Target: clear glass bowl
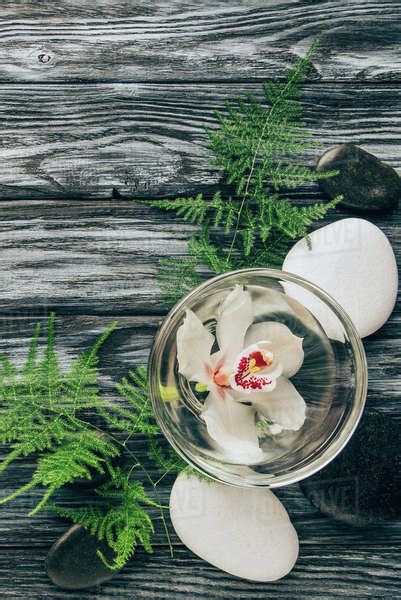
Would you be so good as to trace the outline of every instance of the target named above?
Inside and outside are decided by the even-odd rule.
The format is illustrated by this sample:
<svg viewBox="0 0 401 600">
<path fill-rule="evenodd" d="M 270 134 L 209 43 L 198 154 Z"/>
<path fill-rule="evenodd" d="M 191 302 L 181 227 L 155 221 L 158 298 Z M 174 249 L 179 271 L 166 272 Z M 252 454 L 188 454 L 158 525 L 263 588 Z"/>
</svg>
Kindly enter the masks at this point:
<svg viewBox="0 0 401 600">
<path fill-rule="evenodd" d="M 250 269 L 228 273 L 209 280 L 194 290 L 175 306 L 167 316 L 157 334 L 149 360 L 148 377 L 151 399 L 156 418 L 167 439 L 179 455 L 195 468 L 217 480 L 233 485 L 279 487 L 293 483 L 311 475 L 323 467 L 339 453 L 355 430 L 364 407 L 367 389 L 367 365 L 362 343 L 350 319 L 336 301 L 315 285 L 295 275 L 270 269 Z M 286 324 L 296 336 L 304 338 L 303 345 L 305 356 L 301 369 L 291 380 L 303 397 L 307 407 L 305 424 L 297 431 L 285 431 L 275 436 L 266 436 L 261 443 L 265 459 L 253 465 L 236 464 L 227 460 L 209 436 L 201 414 L 205 393 L 197 391 L 195 386 L 178 373 L 176 335 L 187 309 L 193 310 L 211 332 L 215 331 L 217 309 L 222 300 L 238 283 L 251 293 L 256 321 L 278 321 Z"/>
</svg>

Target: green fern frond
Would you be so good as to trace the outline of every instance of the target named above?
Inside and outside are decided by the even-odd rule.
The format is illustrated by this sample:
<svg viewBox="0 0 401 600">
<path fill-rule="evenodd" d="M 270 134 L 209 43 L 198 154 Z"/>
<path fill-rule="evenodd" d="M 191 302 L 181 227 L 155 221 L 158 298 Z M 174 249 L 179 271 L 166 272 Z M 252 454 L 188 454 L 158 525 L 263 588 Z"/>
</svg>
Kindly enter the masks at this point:
<svg viewBox="0 0 401 600">
<path fill-rule="evenodd" d="M 314 222 L 323 218 L 329 210 L 333 208 L 342 200 L 342 196 L 338 196 L 325 204 L 315 204 L 301 207 L 292 205 L 287 201 L 283 201 L 275 207 L 276 217 L 278 225 L 278 229 L 284 233 L 290 238 L 303 237 L 307 235 L 309 226 Z"/>
<path fill-rule="evenodd" d="M 232 197 L 223 198 L 221 192 L 217 190 L 210 200 L 206 198 L 201 193 L 194 197 L 190 197 L 178 198 L 174 200 L 140 200 L 138 203 L 161 209 L 168 211 L 174 211 L 178 217 L 197 225 L 201 225 L 206 222 L 210 225 L 216 227 L 221 226 L 227 233 L 231 230 L 239 205 Z"/>
<path fill-rule="evenodd" d="M 43 383 L 46 389 L 47 401 L 50 407 L 52 407 L 57 395 L 60 390 L 61 380 L 61 372 L 58 358 L 55 352 L 55 314 L 51 313 L 49 318 L 48 325 L 47 342 L 43 358 L 40 364 L 40 372 Z"/>
<path fill-rule="evenodd" d="M 138 368 L 135 372 L 129 372 L 129 378 L 123 378 L 121 382 L 116 387 L 121 397 L 125 399 L 126 405 L 122 407 L 115 403 L 107 403 L 107 409 L 103 408 L 98 411 L 111 428 L 124 432 L 130 435 L 137 432 L 150 436 L 160 433 L 160 429 L 156 423 L 148 394 L 145 368 Z"/>
<path fill-rule="evenodd" d="M 168 474 L 175 473 L 179 473 L 186 469 L 188 465 L 182 460 L 170 446 L 166 447 L 156 438 L 148 438 L 148 456 L 162 474 L 163 477 Z"/>
<path fill-rule="evenodd" d="M 105 541 L 115 553 L 114 562 L 109 562 L 101 551 L 97 551 L 99 556 L 107 567 L 113 570 L 120 570 L 133 555 L 139 542 L 147 552 L 152 553 L 151 536 L 154 531 L 153 523 L 146 510 L 146 506 L 161 507 L 150 498 L 141 483 L 131 481 L 128 474 L 117 468 L 112 480 L 96 490 L 97 495 L 107 503 L 78 509 L 68 509 L 55 506 L 51 508 L 60 515 L 71 520 L 75 523 L 79 523 L 92 534 Z"/>
<path fill-rule="evenodd" d="M 135 371 L 129 372 L 129 381 L 126 377 L 117 386 L 120 396 L 125 399 L 127 406 L 121 406 L 109 403 L 107 407 L 99 411 L 110 428 L 126 433 L 128 439 L 137 433 L 145 434 L 148 447 L 148 456 L 163 476 L 168 473 L 179 473 L 187 466 L 170 447 L 166 451 L 159 426 L 156 421 L 150 401 L 146 371 L 146 367 L 137 367 Z"/>
<path fill-rule="evenodd" d="M 210 230 L 206 225 L 199 236 L 192 236 L 189 242 L 189 251 L 198 263 L 205 264 L 213 273 L 220 274 L 232 269 L 234 265 L 234 262 L 230 260 L 221 242 L 212 236 Z"/>
<path fill-rule="evenodd" d="M 37 323 L 34 328 L 32 337 L 27 356 L 22 372 L 23 375 L 28 376 L 33 373 L 37 363 L 37 357 L 38 351 L 39 339 L 41 328 L 40 323 Z"/>
<path fill-rule="evenodd" d="M 207 204 L 206 204 L 202 194 L 199 194 L 194 197 L 181 197 L 174 200 L 150 200 L 152 201 L 142 200 L 136 202 L 169 211 L 173 211 L 180 217 L 194 224 L 201 224 L 205 218 L 207 210 Z"/>
<path fill-rule="evenodd" d="M 63 429 L 59 441 L 63 440 L 63 444 L 58 446 L 53 450 L 46 437 L 42 435 L 40 442 L 35 441 L 32 446 L 27 448 L 27 453 L 38 450 L 38 446 L 42 445 L 42 450 L 52 450 L 39 458 L 37 467 L 28 486 L 24 486 L 9 496 L 0 500 L 0 504 L 5 503 L 32 488 L 40 485 L 47 489 L 40 502 L 29 514 L 34 515 L 42 509 L 55 491 L 78 478 L 84 478 L 91 479 L 93 469 L 99 473 L 104 473 L 106 468 L 110 465 L 112 458 L 119 455 L 119 448 L 105 436 L 99 435 L 96 431 L 84 430 L 67 434 Z M 50 438 L 51 442 L 56 442 L 55 438 Z"/>
<path fill-rule="evenodd" d="M 316 40 L 305 56 L 286 72 L 284 80 L 274 80 L 263 84 L 264 102 L 259 102 L 250 94 L 226 104 L 225 112 L 216 112 L 218 128 L 207 130 L 214 165 L 224 173 L 225 182 L 236 190 L 229 197 L 218 191 L 209 199 L 200 194 L 194 197 L 155 201 L 143 201 L 151 206 L 174 212 L 185 220 L 202 227 L 201 233 L 192 237 L 189 247 L 190 259 L 181 265 L 164 261 L 166 283 L 161 292 L 173 304 L 192 288 L 197 265 L 206 265 L 212 273 L 219 274 L 238 267 L 268 266 L 261 261 L 269 256 L 269 264 L 280 266 L 281 254 L 274 256 L 277 240 L 286 237 L 290 240 L 307 235 L 309 226 L 323 217 L 339 200 L 302 207 L 293 204 L 285 195 L 288 190 L 335 175 L 336 171 L 320 172 L 302 164 L 298 157 L 303 155 L 306 149 L 317 144 L 309 136 L 302 119 L 301 86 L 310 68 L 312 58 L 317 46 Z"/>
<path fill-rule="evenodd" d="M 87 407 L 102 415 L 110 429 L 126 434 L 126 442 L 134 433 L 141 433 L 147 439 L 149 456 L 154 457 L 156 469 L 167 469 L 160 474 L 184 469 L 172 451 L 161 449 L 160 430 L 155 420 L 148 395 L 146 369 L 138 368 L 121 381 L 117 388 L 125 405 L 114 404 L 101 397 L 96 384 L 98 377 L 98 351 L 116 325 L 111 324 L 87 352 L 81 353 L 65 374 L 61 370 L 55 344 L 55 317 L 50 315 L 46 346 L 41 358 L 38 351 L 40 328 L 36 325 L 25 364 L 18 370 L 7 357 L 0 357 L 0 441 L 9 444 L 9 452 L 0 466 L 2 471 L 17 457 L 38 454 L 37 465 L 31 479 L 8 496 L 0 500 L 1 505 L 35 488 L 44 488 L 43 496 L 29 514 L 34 515 L 44 508 L 49 508 L 49 501 L 56 491 L 78 479 L 91 479 L 94 472 L 109 475 L 108 482 L 96 490 L 102 505 L 85 506 L 73 511 L 66 509 L 57 509 L 58 512 L 87 528 L 110 546 L 116 555 L 111 564 L 100 554 L 103 561 L 112 569 L 121 569 L 140 543 L 150 553 L 153 525 L 146 508 L 151 506 L 164 509 L 148 495 L 141 483 L 130 480 L 130 473 L 139 466 L 146 471 L 136 460 L 129 473 L 115 467 L 113 461 L 127 445 L 116 438 L 81 419 L 77 411 Z M 147 474 L 147 478 L 155 489 L 156 484 Z M 166 527 L 162 511 L 161 517 Z"/>
<path fill-rule="evenodd" d="M 98 376 L 97 365 L 97 352 L 115 327 L 115 323 L 111 324 L 97 340 L 89 351 L 80 355 L 66 373 L 62 373 L 55 347 L 55 317 L 52 313 L 49 318 L 46 344 L 41 360 L 38 356 L 40 325 L 36 326 L 25 363 L 19 370 L 5 357 L 0 359 L 2 367 L 0 371 L 0 443 L 11 443 L 11 450 L 0 465 L 0 472 L 4 470 L 15 458 L 54 449 L 73 433 L 83 430 L 79 420 L 74 419 L 77 410 L 85 408 L 97 408 L 101 403 L 98 391 L 95 384 Z"/>
<path fill-rule="evenodd" d="M 196 260 L 192 257 L 184 259 L 180 258 L 173 258 L 159 260 L 158 277 L 160 285 L 162 297 L 165 304 L 169 307 L 173 306 L 185 295 L 199 284 L 201 280 L 199 275 L 196 270 Z"/>
<path fill-rule="evenodd" d="M 83 403 L 87 408 L 97 404 L 99 390 L 95 387 L 99 374 L 97 366 L 99 361 L 98 352 L 117 325 L 117 322 L 112 322 L 96 340 L 90 349 L 86 352 L 81 353 L 72 364 L 69 370 L 64 376 L 65 396 L 65 401 L 72 405 L 73 409 L 82 408 Z"/>
</svg>

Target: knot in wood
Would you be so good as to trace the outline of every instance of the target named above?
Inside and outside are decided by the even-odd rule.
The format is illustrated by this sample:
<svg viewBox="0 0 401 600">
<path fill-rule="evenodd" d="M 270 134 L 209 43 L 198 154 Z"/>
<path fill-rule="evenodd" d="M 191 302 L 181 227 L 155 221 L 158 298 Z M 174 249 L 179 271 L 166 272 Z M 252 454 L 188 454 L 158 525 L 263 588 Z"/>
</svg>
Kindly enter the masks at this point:
<svg viewBox="0 0 401 600">
<path fill-rule="evenodd" d="M 38 61 L 43 64 L 49 63 L 52 60 L 52 56 L 49 54 L 45 52 L 40 52 L 38 55 Z"/>
</svg>

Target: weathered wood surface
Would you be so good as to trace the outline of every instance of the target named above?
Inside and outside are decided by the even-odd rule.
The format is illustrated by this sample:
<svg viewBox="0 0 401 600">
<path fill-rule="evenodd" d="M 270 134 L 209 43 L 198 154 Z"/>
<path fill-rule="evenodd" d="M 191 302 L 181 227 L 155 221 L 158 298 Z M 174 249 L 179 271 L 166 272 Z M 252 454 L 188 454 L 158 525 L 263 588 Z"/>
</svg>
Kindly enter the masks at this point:
<svg viewBox="0 0 401 600">
<path fill-rule="evenodd" d="M 300 600 L 342 598 L 387 598 L 393 600 L 400 599 L 398 573 L 399 564 L 395 545 L 371 544 L 369 552 L 365 550 L 363 541 L 350 551 L 346 539 L 344 544 L 329 546 L 322 553 L 322 543 L 318 539 L 302 547 L 297 564 L 289 576 L 277 583 L 266 584 L 250 583 L 232 578 L 205 563 L 201 564 L 196 558 L 183 548 L 178 549 L 173 560 L 169 556 L 167 548 L 158 549 L 158 554 L 148 556 L 138 551 L 138 556 L 114 579 L 95 590 L 84 592 L 65 592 L 55 589 L 49 582 L 43 571 L 43 564 L 46 554 L 43 548 L 9 549 L 8 553 L 0 558 L 0 575 L 7 577 L 11 570 L 14 575 L 2 596 L 13 600 L 19 598 L 84 600 L 138 599 L 157 600 L 184 598 L 192 600 L 205 597 L 214 600 L 238 598 L 242 600 L 291 599 Z M 33 587 L 40 591 L 37 596 L 32 595 Z M 35 574 L 35 584 L 32 583 L 32 574 Z"/>
<path fill-rule="evenodd" d="M 326 79 L 369 79 L 383 81 L 401 79 L 401 58 L 399 52 L 401 36 L 401 3 L 397 0 L 326 0 L 322 2 L 303 0 L 238 0 L 234 2 L 220 0 L 204 3 L 170 0 L 132 2 L 128 0 L 117 2 L 91 0 L 84 2 L 69 0 L 38 2 L 34 0 L 19 2 L 4 0 L 1 5 L 0 30 L 0 81 L 159 81 L 174 80 L 179 81 L 244 80 L 265 78 L 281 72 L 283 68 L 291 65 L 305 50 L 316 36 L 320 36 L 320 48 L 314 61 L 314 77 Z"/>
<path fill-rule="evenodd" d="M 225 102 L 250 92 L 262 100 L 261 84 L 210 85 L 62 85 L 56 86 L 0 85 L 1 136 L 0 141 L 0 198 L 97 198 L 115 195 L 145 197 L 195 193 L 200 190 L 207 190 L 219 181 L 220 175 L 211 166 L 205 128 L 216 126 L 215 109 L 224 109 Z M 314 162 L 322 149 L 336 143 L 352 141 L 358 143 L 401 171 L 401 95 L 399 85 L 354 85 L 325 83 L 305 85 L 303 91 L 305 122 L 322 146 L 305 153 L 304 160 L 310 164 Z"/>
<path fill-rule="evenodd" d="M 252 584 L 229 577 L 198 559 L 182 546 L 171 530 L 171 537 L 175 550 L 174 560 L 170 558 L 166 537 L 159 522 L 154 540 L 156 552 L 150 557 L 140 551 L 124 571 L 97 591 L 69 595 L 54 588 L 44 575 L 43 564 L 48 548 L 67 527 L 63 520 L 44 514 L 31 519 L 24 516 L 40 498 L 41 490 L 34 490 L 1 508 L 0 533 L 0 580 L 7 581 L 5 597 L 18 598 L 29 596 L 33 598 L 131 598 L 135 589 L 135 598 L 174 598 L 186 595 L 192 598 L 266 598 L 292 598 L 379 597 L 398 598 L 400 590 L 399 569 L 400 523 L 395 522 L 381 527 L 353 528 L 324 517 L 305 499 L 298 486 L 294 485 L 276 491 L 287 508 L 300 537 L 300 557 L 293 572 L 283 580 L 274 584 Z M 161 318 L 121 316 L 118 327 L 101 351 L 102 386 L 109 397 L 113 398 L 113 384 L 134 365 L 145 362 L 151 341 Z M 365 342 L 370 368 L 369 405 L 400 415 L 400 388 L 399 373 L 400 345 L 398 341 L 389 343 L 388 335 L 400 324 L 396 314 L 383 329 Z M 67 366 L 75 354 L 90 344 L 111 318 L 102 316 L 67 315 L 57 319 L 58 345 L 63 367 Z M 8 351 L 20 364 L 23 360 L 34 323 L 46 317 L 0 318 L 0 352 Z M 12 492 L 24 481 L 28 479 L 33 467 L 31 460 L 20 460 L 1 479 L 1 496 Z M 66 490 L 58 495 L 60 501 L 74 507 L 83 497 L 73 490 Z M 161 501 L 167 504 L 172 478 L 165 478 L 158 487 Z M 139 438 L 131 442 L 129 451 L 137 453 L 147 465 L 144 445 Z"/>
<path fill-rule="evenodd" d="M 360 144 L 401 171 L 401 52 L 401 2 L 397 0 L 247 0 L 200 2 L 173 0 L 111 2 L 107 0 L 3 1 L 0 8 L 0 350 L 22 362 L 34 323 L 54 309 L 58 315 L 58 342 L 63 364 L 89 344 L 108 322 L 117 318 L 119 326 L 101 352 L 102 388 L 113 398 L 113 384 L 132 367 L 145 361 L 164 310 L 155 280 L 157 260 L 162 256 L 185 256 L 187 239 L 194 228 L 158 211 L 135 205 L 129 198 L 212 192 L 220 176 L 211 168 L 204 128 L 215 126 L 214 108 L 223 108 L 225 101 L 250 90 L 260 98 L 260 82 L 293 64 L 318 34 L 321 42 L 303 93 L 306 123 L 323 147 L 348 140 Z M 275 584 L 255 584 L 232 578 L 201 561 L 184 548 L 172 533 L 176 557 L 171 561 L 164 532 L 158 527 L 152 557 L 140 551 L 124 571 L 99 589 L 74 594 L 57 590 L 45 576 L 43 562 L 49 547 L 67 526 L 61 519 L 44 514 L 31 519 L 24 515 L 41 494 L 38 489 L 0 508 L 0 595 L 5 598 L 59 599 L 64 598 L 228 599 L 401 598 L 400 564 L 401 522 L 375 528 L 354 529 L 318 514 L 295 485 L 278 491 L 300 535 L 300 557 L 292 574 Z M 370 368 L 368 404 L 401 417 L 401 315 L 399 302 L 387 325 L 364 342 Z M 18 461 L 0 478 L 1 496 L 12 491 L 30 476 L 32 462 Z M 401 249 L 399 212 L 372 220 L 389 236 L 399 261 Z M 295 200 L 322 199 L 315 187 L 305 187 L 293 194 Z M 167 503 L 172 481 L 166 478 L 158 487 L 163 501 Z M 76 505 L 77 493 L 70 489 L 62 492 L 66 504 Z M 130 448 L 146 460 L 144 445 L 139 438 Z M 315 148 L 303 158 L 311 164 L 321 151 Z M 337 209 L 328 220 L 349 215 Z"/>
<path fill-rule="evenodd" d="M 113 315 L 124 314 L 128 315 L 165 314 L 166 310 L 162 303 L 156 278 L 158 259 L 167 256 L 186 256 L 188 239 L 195 230 L 193 226 L 155 209 L 120 200 L 80 201 L 18 200 L 1 203 L 0 240 L 1 255 L 0 272 L 3 287 L 0 297 L 0 314 L 40 314 L 53 309 L 59 314 L 72 313 Z M 373 219 L 389 237 L 399 260 L 401 251 L 401 235 L 397 213 Z M 330 220 L 353 214 L 339 209 L 330 213 Z M 383 328 L 393 334 L 393 327 L 388 324 Z M 322 199 L 318 194 L 313 199 Z M 397 311 L 394 318 L 400 318 Z"/>
<path fill-rule="evenodd" d="M 160 316 L 82 315 L 73 314 L 59 317 L 57 321 L 58 346 L 64 366 L 83 348 L 87 348 L 109 323 L 115 318 L 118 322 L 118 327 L 101 351 L 102 383 L 108 393 L 113 393 L 113 382 L 117 381 L 136 365 L 145 364 L 154 337 L 161 320 Z M 382 410 L 392 411 L 401 415 L 401 383 L 400 379 L 401 347 L 400 337 L 401 327 L 400 302 L 396 310 L 382 329 L 366 339 L 364 343 L 369 365 L 369 391 L 368 402 Z M 47 317 L 39 316 L 0 317 L 0 352 L 9 352 L 17 361 L 21 362 L 26 352 L 35 322 L 41 322 L 45 326 Z M 54 306 L 46 306 L 46 311 Z"/>
</svg>

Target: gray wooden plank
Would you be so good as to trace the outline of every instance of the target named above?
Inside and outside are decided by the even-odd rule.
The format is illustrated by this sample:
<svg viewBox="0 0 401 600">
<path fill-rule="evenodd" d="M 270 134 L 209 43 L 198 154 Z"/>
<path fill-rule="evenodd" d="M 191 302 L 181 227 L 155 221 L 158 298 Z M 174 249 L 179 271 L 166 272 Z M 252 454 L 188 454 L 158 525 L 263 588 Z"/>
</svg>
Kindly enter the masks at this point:
<svg viewBox="0 0 401 600">
<path fill-rule="evenodd" d="M 0 580 L 5 582 L 2 586 L 2 597 L 14 599 L 28 597 L 34 600 L 67 598 L 72 600 L 91 599 L 134 599 L 160 600 L 175 598 L 226 600 L 237 598 L 242 600 L 285 599 L 308 600 L 312 598 L 325 600 L 333 598 L 386 598 L 394 600 L 400 598 L 397 548 L 390 544 L 387 548 L 377 546 L 370 550 L 364 549 L 362 544 L 354 548 L 339 547 L 322 549 L 319 544 L 301 545 L 300 557 L 293 571 L 286 578 L 274 583 L 254 583 L 236 579 L 201 561 L 184 548 L 176 549 L 174 560 L 170 558 L 166 549 L 157 551 L 152 555 L 138 554 L 120 574 L 100 587 L 88 591 L 68 592 L 56 589 L 47 578 L 43 568 L 46 552 L 45 548 L 23 551 L 11 549 L 8 553 L 0 556 Z"/>
<path fill-rule="evenodd" d="M 7 204 L 12 212 L 8 212 L 6 203 L 2 203 L 2 218 L 0 228 L 3 239 L 1 269 L 2 306 L 4 311 L 13 312 L 16 307 L 24 311 L 39 314 L 53 306 L 58 311 L 116 313 L 143 314 L 164 311 L 159 297 L 156 278 L 158 258 L 165 254 L 184 254 L 191 228 L 178 221 L 167 226 L 161 215 L 146 208 L 138 208 L 132 203 L 113 201 L 96 203 L 35 202 L 25 214 L 26 203 L 22 201 Z"/>
<path fill-rule="evenodd" d="M 115 391 L 115 383 L 137 364 L 145 364 L 152 341 L 160 322 L 160 317 L 123 317 L 118 318 L 119 325 L 100 352 L 101 386 L 108 399 L 118 401 Z M 399 364 L 401 349 L 398 321 L 391 318 L 388 324 L 379 332 L 364 342 L 369 366 L 369 382 L 368 405 L 397 417 L 401 417 L 401 382 L 399 376 Z M 396 525 L 377 529 L 372 539 L 371 532 L 347 527 L 320 516 L 317 510 L 312 508 L 295 485 L 276 491 L 290 512 L 302 539 L 315 535 L 322 543 L 354 545 L 364 542 L 371 549 L 370 543 L 387 544 L 389 539 L 401 541 L 401 527 Z M 45 514 L 29 520 L 25 516 L 41 496 L 41 490 L 33 490 L 8 505 L 0 507 L 0 548 L 47 545 L 56 536 L 61 534 L 65 526 L 63 522 Z M 57 347 L 63 368 L 67 367 L 78 352 L 88 347 L 112 317 L 73 315 L 57 318 Z M 33 326 L 39 320 L 44 326 L 47 318 L 20 316 L 0 319 L 0 352 L 8 354 L 20 365 L 25 358 Z M 32 459 L 17 460 L 0 478 L 2 496 L 8 495 L 28 479 L 34 464 Z M 152 477 L 157 477 L 153 465 L 147 460 L 145 440 L 140 436 L 131 439 L 125 464 L 132 465 L 132 452 L 146 465 Z M 167 476 L 158 487 L 163 503 L 167 503 L 173 477 Z M 74 490 L 65 490 L 59 496 L 68 505 L 74 506 L 79 500 Z M 167 543 L 162 528 L 158 526 L 155 542 L 163 547 Z M 392 332 L 393 338 L 389 344 L 385 331 Z M 6 448 L 0 448 L 0 454 L 4 454 Z"/>
<path fill-rule="evenodd" d="M 158 85 L 111 84 L 107 85 L 23 85 L 0 85 L 0 198 L 109 198 L 113 195 L 148 197 L 193 193 L 200 190 L 208 190 L 219 181 L 220 175 L 211 168 L 205 128 L 216 126 L 214 110 L 223 108 L 227 100 L 251 91 L 262 100 L 260 84 Z M 397 168 L 401 168 L 401 93 L 398 85 L 381 86 L 366 84 L 351 86 L 326 83 L 305 85 L 303 96 L 306 124 L 323 149 L 335 143 L 352 141 L 360 144 Z M 312 163 L 318 157 L 319 149 L 315 148 L 304 154 L 304 162 Z"/>
<path fill-rule="evenodd" d="M 398 50 L 400 40 L 401 4 L 398 0 L 327 0 L 320 3 L 306 0 L 240 0 L 233 2 L 217 0 L 205 4 L 180 0 L 139 1 L 134 3 L 128 0 L 118 2 L 91 0 L 84 2 L 65 0 L 57 2 L 22 2 L 3 0 L 0 22 L 0 80 L 5 81 L 164 81 L 169 79 L 197 81 L 263 78 L 279 74 L 302 54 L 316 36 L 320 36 L 321 44 L 315 60 L 315 76 L 327 79 L 350 79 L 399 80 L 401 76 L 401 62 Z"/>
<path fill-rule="evenodd" d="M 77 353 L 88 347 L 107 325 L 116 317 L 118 324 L 117 328 L 100 352 L 102 374 L 101 383 L 108 394 L 113 393 L 113 383 L 117 381 L 136 365 L 145 364 L 156 332 L 162 320 L 161 316 L 147 316 L 83 315 L 71 314 L 57 317 L 57 328 L 58 346 L 62 366 L 66 367 Z M 369 390 L 368 401 L 376 407 L 397 414 L 401 414 L 401 382 L 400 377 L 401 341 L 400 337 L 401 327 L 400 302 L 384 327 L 364 341 L 369 367 Z M 0 317 L 0 353 L 7 353 L 16 360 L 17 364 L 21 364 L 25 356 L 35 322 L 41 322 L 45 329 L 47 317 L 43 315 L 19 316 L 8 315 Z"/>
<path fill-rule="evenodd" d="M 81 202 L 54 200 L 18 200 L 1 203 L 0 238 L 0 315 L 27 314 L 42 314 L 52 308 L 60 314 L 75 313 L 113 315 L 160 315 L 165 313 L 156 277 L 159 258 L 169 256 L 185 256 L 187 252 L 187 241 L 196 228 L 157 209 L 134 205 L 134 202 L 118 200 Z M 373 219 L 389 237 L 399 260 L 401 249 L 401 235 L 397 214 Z M 337 209 L 331 213 L 330 220 L 351 214 Z M 393 318 L 400 319 L 397 310 Z"/>
<path fill-rule="evenodd" d="M 153 514 L 157 525 L 154 538 L 155 552 L 151 557 L 140 551 L 123 572 L 99 590 L 76 594 L 67 594 L 54 588 L 44 574 L 43 561 L 50 546 L 68 525 L 62 519 L 43 513 L 32 519 L 24 516 L 40 497 L 40 490 L 33 490 L 7 505 L 0 507 L 0 583 L 3 597 L 18 598 L 28 595 L 32 598 L 132 597 L 133 588 L 138 598 L 168 598 L 189 595 L 194 598 L 261 598 L 290 598 L 377 597 L 380 589 L 382 597 L 396 598 L 400 588 L 399 573 L 399 549 L 401 541 L 401 522 L 394 522 L 380 527 L 359 529 L 343 525 L 321 515 L 303 496 L 297 484 L 276 491 L 288 511 L 300 537 L 300 557 L 293 572 L 280 582 L 260 585 L 239 580 L 222 573 L 192 555 L 171 531 L 171 538 L 175 548 L 175 559 L 169 558 L 168 546 L 156 510 Z M 113 383 L 136 364 L 144 363 L 161 317 L 156 316 L 121 316 L 118 327 L 100 352 L 101 385 L 108 398 L 114 398 Z M 381 331 L 365 341 L 370 369 L 369 404 L 399 416 L 401 390 L 397 365 L 399 361 L 400 345 L 396 319 L 392 319 Z M 112 318 L 95 315 L 67 315 L 57 319 L 57 345 L 63 368 L 68 365 L 77 352 L 88 346 Z M 20 364 L 24 359 L 33 325 L 39 320 L 44 323 L 46 316 L 28 316 L 23 313 L 0 317 L 0 352 L 6 352 Z M 32 459 L 18 460 L 1 477 L 1 496 L 10 493 L 28 479 L 33 467 Z M 58 499 L 68 506 L 75 506 L 82 501 L 82 494 L 77 495 L 74 490 L 62 490 Z M 138 454 L 150 469 L 143 440 L 139 437 L 130 441 L 130 451 Z M 158 486 L 161 501 L 167 504 L 173 477 L 166 477 Z M 391 398 L 381 395 L 383 378 L 386 383 L 386 390 L 393 390 Z M 389 372 L 383 374 L 383 364 Z M 127 455 L 127 465 L 133 459 Z"/>
</svg>

